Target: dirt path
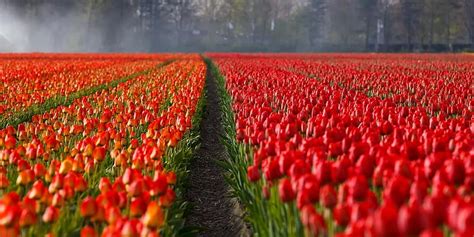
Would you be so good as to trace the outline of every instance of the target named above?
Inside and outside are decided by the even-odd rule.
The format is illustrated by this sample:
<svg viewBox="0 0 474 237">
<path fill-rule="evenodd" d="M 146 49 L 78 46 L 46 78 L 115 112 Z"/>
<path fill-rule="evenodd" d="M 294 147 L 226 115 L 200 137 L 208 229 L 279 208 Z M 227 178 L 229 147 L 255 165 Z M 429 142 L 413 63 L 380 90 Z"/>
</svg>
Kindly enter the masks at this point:
<svg viewBox="0 0 474 237">
<path fill-rule="evenodd" d="M 229 237 L 246 235 L 241 232 L 243 223 L 237 213 L 235 203 L 229 196 L 229 188 L 223 176 L 224 170 L 213 161 L 225 159 L 226 155 L 224 145 L 220 143 L 219 138 L 223 131 L 221 120 L 221 114 L 217 84 L 216 80 L 208 69 L 208 74 L 206 82 L 207 98 L 207 103 L 205 109 L 201 126 L 201 135 L 202 143 L 200 148 L 195 154 L 190 167 L 190 171 L 187 192 L 185 196 L 190 203 L 192 208 L 187 218 L 186 223 L 187 226 L 198 226 L 205 229 L 198 236 L 210 236 Z"/>
</svg>

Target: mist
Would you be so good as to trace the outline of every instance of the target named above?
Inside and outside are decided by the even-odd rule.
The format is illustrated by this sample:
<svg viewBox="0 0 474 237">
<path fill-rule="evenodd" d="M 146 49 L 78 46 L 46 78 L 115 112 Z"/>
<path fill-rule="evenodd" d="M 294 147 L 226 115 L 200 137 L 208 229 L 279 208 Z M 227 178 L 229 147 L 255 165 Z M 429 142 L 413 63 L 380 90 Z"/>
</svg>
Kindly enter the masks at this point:
<svg viewBox="0 0 474 237">
<path fill-rule="evenodd" d="M 387 51 L 391 52 L 408 51 L 465 51 L 474 49 L 474 2 L 465 0 L 451 0 L 459 4 L 443 4 L 444 0 L 423 1 L 413 0 L 250 0 L 243 1 L 223 0 L 24 0 L 0 0 L 0 52 L 179 52 L 229 51 L 244 52 L 282 52 Z"/>
<path fill-rule="evenodd" d="M 80 7 L 72 1 L 64 1 L 70 3 L 65 6 L 59 6 L 53 3 L 58 1 L 44 1 L 40 4 L 36 4 L 30 9 L 26 9 L 19 7 L 10 6 L 6 3 L 0 3 L 0 51 L 9 52 L 93 52 L 116 51 L 130 51 L 139 50 L 136 46 L 141 44 L 138 41 L 139 37 L 134 33 L 133 29 L 125 29 L 132 21 L 132 16 L 121 16 L 119 22 L 110 22 L 117 19 L 117 13 L 112 11 L 109 15 L 100 14 L 102 16 L 97 17 L 92 6 L 84 5 L 80 12 L 76 7 Z"/>
</svg>

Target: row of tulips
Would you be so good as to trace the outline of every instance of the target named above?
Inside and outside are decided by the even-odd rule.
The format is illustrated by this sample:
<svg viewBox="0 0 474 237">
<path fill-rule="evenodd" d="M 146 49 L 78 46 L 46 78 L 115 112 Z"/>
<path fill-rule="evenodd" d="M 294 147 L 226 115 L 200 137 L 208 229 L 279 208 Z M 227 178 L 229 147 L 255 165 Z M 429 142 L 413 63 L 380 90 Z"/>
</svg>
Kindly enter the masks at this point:
<svg viewBox="0 0 474 237">
<path fill-rule="evenodd" d="M 369 89 L 371 83 L 362 83 L 362 88 L 349 87 L 340 81 L 314 78 L 298 71 L 305 66 L 291 67 L 287 65 L 305 65 L 313 69 L 315 55 L 303 59 L 296 56 L 228 55 L 210 54 L 219 69 L 213 68 L 213 74 L 219 76 L 227 136 L 225 139 L 231 158 L 225 166 L 230 172 L 228 179 L 235 194 L 246 208 L 248 219 L 256 236 L 316 236 L 320 235 L 339 236 L 440 236 L 448 234 L 459 236 L 472 236 L 474 232 L 474 144 L 473 108 L 463 102 L 472 99 L 472 91 L 465 90 L 463 83 L 450 85 L 450 91 L 464 91 L 454 96 L 462 102 L 462 112 L 456 116 L 447 116 L 443 113 L 432 113 L 423 106 L 403 106 L 386 97 L 370 96 L 359 91 Z M 333 66 L 317 68 L 320 74 L 317 78 L 334 78 L 332 67 L 341 68 L 350 63 L 351 55 L 341 56 L 347 63 L 332 62 Z M 365 65 L 378 64 L 378 56 L 366 57 Z M 429 101 L 434 91 L 426 90 L 420 101 Z M 405 90 L 394 91 L 404 98 L 410 98 Z M 396 64 L 397 60 L 386 60 L 386 64 Z"/>
<path fill-rule="evenodd" d="M 298 60 L 293 61 L 292 67 L 297 70 L 313 76 L 321 80 L 349 89 L 359 91 L 368 95 L 385 98 L 395 103 L 407 106 L 424 106 L 432 114 L 443 113 L 449 116 L 458 116 L 474 109 L 474 101 L 472 96 L 466 96 L 472 89 L 472 78 L 474 78 L 474 56 L 467 54 L 451 58 L 440 58 L 430 55 L 420 56 L 410 60 L 401 56 L 389 57 L 389 60 L 380 60 L 384 55 L 374 56 L 372 60 L 362 60 L 330 58 L 319 60 L 304 61 Z"/>
<path fill-rule="evenodd" d="M 15 116 L 14 113 L 22 111 L 33 105 L 40 105 L 44 103 L 49 99 L 68 96 L 75 92 L 83 90 L 99 85 L 105 84 L 117 79 L 125 77 L 145 70 L 157 65 L 160 61 L 124 61 L 120 60 L 112 61 L 93 61 L 84 67 L 75 67 L 75 65 L 83 65 L 82 60 L 74 61 L 59 61 L 60 67 L 71 69 L 59 72 L 55 71 L 57 64 L 51 63 L 43 64 L 47 63 L 42 59 L 39 63 L 42 68 L 52 67 L 53 74 L 44 76 L 40 76 L 31 75 L 29 68 L 22 68 L 20 78 L 15 78 L 5 72 L 1 76 L 5 78 L 0 89 L 0 116 L 7 117 Z M 22 60 L 18 60 L 14 63 L 24 65 Z M 15 66 L 6 64 L 9 69 Z"/>
<path fill-rule="evenodd" d="M 0 128 L 4 128 L 7 124 L 15 125 L 28 120 L 33 115 L 72 101 L 77 98 L 87 95 L 142 73 L 161 62 L 165 62 L 175 59 L 189 59 L 196 58 L 196 55 L 188 54 L 12 54 L 1 54 L 0 61 Z"/>
<path fill-rule="evenodd" d="M 336 54 L 319 55 L 296 54 L 280 56 L 275 55 L 271 58 L 267 55 L 253 55 L 253 59 L 259 64 L 264 64 L 270 67 L 276 65 L 280 68 L 286 69 L 309 76 L 326 83 L 372 96 L 383 98 L 401 106 L 424 106 L 430 114 L 442 113 L 448 116 L 459 116 L 474 108 L 474 101 L 472 96 L 464 96 L 472 90 L 472 79 L 474 75 L 474 69 L 473 56 L 468 54 L 455 56 L 443 55 L 378 55 L 356 54 L 352 56 Z"/>
<path fill-rule="evenodd" d="M 187 60 L 179 60 L 108 88 L 75 100 L 69 105 L 60 106 L 42 114 L 35 115 L 30 122 L 22 123 L 15 127 L 10 126 L 0 131 L 0 187 L 2 195 L 0 199 L 0 236 L 39 236 L 44 234 L 61 236 L 79 234 L 83 236 L 145 236 L 174 235 L 183 229 L 182 218 L 185 206 L 181 196 L 182 181 L 186 174 L 186 165 L 196 144 L 196 135 L 191 128 L 200 117 L 201 97 L 205 75 L 205 65 L 194 56 Z"/>
</svg>

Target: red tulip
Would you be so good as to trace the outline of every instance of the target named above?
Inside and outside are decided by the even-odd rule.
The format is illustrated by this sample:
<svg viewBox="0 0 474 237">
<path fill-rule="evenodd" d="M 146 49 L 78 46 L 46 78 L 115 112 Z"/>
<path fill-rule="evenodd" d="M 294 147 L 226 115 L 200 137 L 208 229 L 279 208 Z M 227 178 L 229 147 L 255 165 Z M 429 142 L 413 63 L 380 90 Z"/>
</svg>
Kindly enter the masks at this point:
<svg viewBox="0 0 474 237">
<path fill-rule="evenodd" d="M 320 190 L 320 199 L 321 203 L 324 207 L 332 209 L 337 203 L 337 196 L 336 192 L 332 186 L 330 185 L 324 185 Z"/>
<path fill-rule="evenodd" d="M 91 226 L 86 226 L 81 229 L 80 236 L 83 237 L 97 237 L 98 235 L 94 228 L 90 227 Z"/>
<path fill-rule="evenodd" d="M 247 175 L 248 179 L 252 182 L 255 182 L 259 180 L 260 178 L 259 168 L 256 166 L 249 166 L 247 169 Z"/>
<path fill-rule="evenodd" d="M 160 175 L 156 175 L 155 181 L 152 182 L 151 193 L 149 194 L 154 195 L 161 195 L 167 192 L 168 186 L 167 176 L 164 174 L 158 174 Z"/>
<path fill-rule="evenodd" d="M 288 178 L 283 178 L 285 179 L 280 180 L 278 188 L 280 199 L 284 202 L 289 202 L 293 201 L 296 197 L 296 194 L 294 190 L 293 189 L 291 182 Z"/>
<path fill-rule="evenodd" d="M 385 195 L 393 201 L 394 201 L 396 205 L 400 206 L 405 202 L 408 200 L 410 193 L 410 181 L 404 177 L 402 176 L 397 175 L 393 177 L 393 178 L 389 183 L 389 184 L 386 190 L 385 188 Z"/>
<path fill-rule="evenodd" d="M 341 203 L 340 203 L 334 208 L 333 213 L 334 219 L 337 224 L 338 225 L 344 227 L 348 225 L 350 221 L 351 208 L 347 204 Z"/>
<path fill-rule="evenodd" d="M 59 211 L 56 207 L 52 206 L 48 206 L 44 212 L 42 218 L 43 222 L 47 223 L 51 223 L 56 221 L 59 217 Z"/>
<path fill-rule="evenodd" d="M 424 228 L 424 224 L 425 220 L 423 220 L 423 214 L 421 208 L 418 203 L 414 203 L 414 204 L 402 206 L 399 212 L 398 221 L 398 227 L 400 231 L 403 235 L 412 236 L 419 235 Z"/>
<path fill-rule="evenodd" d="M 463 184 L 464 183 L 465 175 L 465 169 L 462 160 L 458 159 L 449 159 L 451 160 L 446 160 L 445 164 L 445 168 L 449 181 L 454 184 L 459 185 Z"/>
<path fill-rule="evenodd" d="M 130 216 L 133 217 L 141 216 L 146 210 L 147 207 L 145 201 L 140 197 L 136 198 L 133 198 L 130 205 Z"/>
<path fill-rule="evenodd" d="M 176 195 L 173 189 L 167 189 L 165 195 L 160 196 L 159 201 L 160 205 L 163 207 L 170 207 L 172 205 L 176 198 Z"/>
<path fill-rule="evenodd" d="M 90 217 L 96 214 L 98 207 L 96 200 L 92 197 L 87 197 L 83 199 L 80 205 L 80 212 L 81 216 L 86 217 Z"/>
<path fill-rule="evenodd" d="M 101 192 L 102 193 L 106 193 L 113 188 L 112 187 L 112 186 L 109 179 L 105 177 L 102 177 L 99 181 L 99 189 Z"/>
<path fill-rule="evenodd" d="M 94 148 L 92 154 L 93 159 L 97 161 L 103 161 L 105 159 L 107 151 L 105 148 L 106 147 L 98 146 Z"/>
<path fill-rule="evenodd" d="M 121 228 L 120 235 L 121 236 L 133 237 L 137 237 L 139 236 L 139 232 L 137 228 L 137 223 L 132 220 L 129 220 L 125 222 Z"/>
<path fill-rule="evenodd" d="M 369 189 L 367 180 L 365 176 L 359 175 L 353 177 L 348 181 L 349 195 L 351 195 L 355 200 L 360 201 L 365 200 L 365 199 L 367 195 L 368 187 Z"/>
<path fill-rule="evenodd" d="M 457 229 L 460 233 L 468 235 L 473 235 L 474 233 L 474 207 L 470 205 L 470 207 L 461 208 L 459 212 L 457 223 Z"/>
<path fill-rule="evenodd" d="M 0 226 L 10 227 L 11 226 L 15 226 L 17 223 L 21 210 L 19 206 L 14 204 L 12 205 L 7 204 L 9 203 L 4 202 L 4 205 L 0 211 Z"/>
<path fill-rule="evenodd" d="M 374 214 L 374 219 L 373 217 L 374 225 L 374 231 L 376 236 L 399 236 L 399 230 L 397 225 L 398 215 L 398 211 L 395 205 L 389 202 L 379 208 Z"/>
<path fill-rule="evenodd" d="M 6 175 L 7 174 L 1 173 L 0 174 L 0 189 L 4 189 L 8 187 L 9 185 L 9 181 Z"/>
<path fill-rule="evenodd" d="M 36 213 L 32 211 L 27 209 L 23 209 L 21 212 L 19 220 L 19 223 L 20 227 L 27 227 L 36 224 L 37 220 L 37 215 Z"/>
<path fill-rule="evenodd" d="M 114 206 L 112 206 L 105 209 L 105 219 L 109 225 L 112 225 L 116 223 L 122 216 L 119 208 Z"/>
<path fill-rule="evenodd" d="M 444 235 L 442 231 L 438 229 L 427 229 L 423 231 L 420 235 L 420 237 L 443 237 Z"/>
</svg>

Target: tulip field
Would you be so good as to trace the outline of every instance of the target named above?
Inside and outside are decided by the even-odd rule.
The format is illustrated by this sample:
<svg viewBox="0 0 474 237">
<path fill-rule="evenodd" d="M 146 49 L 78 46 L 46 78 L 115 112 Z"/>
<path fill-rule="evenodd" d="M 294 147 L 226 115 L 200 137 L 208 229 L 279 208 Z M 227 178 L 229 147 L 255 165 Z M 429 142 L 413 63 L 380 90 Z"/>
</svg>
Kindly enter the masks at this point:
<svg viewBox="0 0 474 237">
<path fill-rule="evenodd" d="M 189 132 L 195 115 L 197 115 L 206 72 L 205 65 L 197 55 L 184 57 L 166 64 L 160 64 L 167 56 L 139 60 L 131 58 L 94 61 L 86 61 L 86 66 L 81 66 L 79 61 L 52 61 L 50 69 L 43 60 L 27 62 L 27 67 L 37 70 L 35 82 L 30 82 L 32 75 L 12 70 L 11 65 L 24 66 L 22 60 L 7 62 L 12 64 L 3 71 L 4 90 L 10 90 L 10 85 L 18 87 L 15 91 L 2 94 L 5 122 L 14 115 L 28 110 L 32 103 L 39 109 L 43 109 L 48 97 L 62 95 L 67 97 L 76 92 L 101 83 L 101 89 L 66 103 L 32 116 L 30 120 L 14 126 L 8 125 L 0 131 L 0 187 L 2 196 L 0 203 L 0 236 L 65 236 L 76 232 L 83 236 L 96 236 L 100 233 L 104 236 L 157 236 L 160 232 L 171 235 L 183 220 L 178 219 L 183 212 L 182 200 L 177 199 L 181 185 L 179 180 L 186 171 L 182 169 L 190 155 L 195 134 Z M 20 96 L 26 100 L 14 102 Z M 9 73 L 14 74 L 15 78 L 9 77 Z"/>
<path fill-rule="evenodd" d="M 474 236 L 474 55 L 407 54 L 252 54 L 209 53 L 204 55 L 192 54 L 0 54 L 0 236 L 111 236 L 194 236 L 200 232 L 199 226 L 186 226 L 187 211 L 192 208 L 185 195 L 193 155 L 200 146 L 200 125 L 206 109 L 206 83 L 217 83 L 223 134 L 217 134 L 226 150 L 227 159 L 217 162 L 222 169 L 231 195 L 238 205 L 250 236 Z"/>
<path fill-rule="evenodd" d="M 245 207 L 247 220 L 256 236 L 441 236 L 445 235 L 474 236 L 474 94 L 474 55 L 468 55 L 319 55 L 250 55 L 210 54 L 221 75 L 220 80 L 226 131 L 226 144 L 231 158 L 224 166 L 229 172 L 228 179 L 235 195 Z"/>
</svg>

